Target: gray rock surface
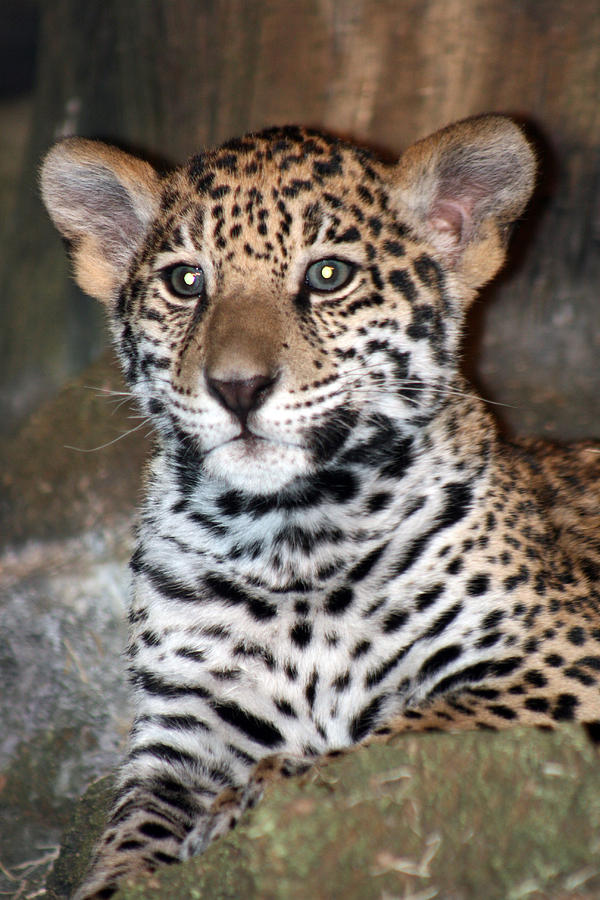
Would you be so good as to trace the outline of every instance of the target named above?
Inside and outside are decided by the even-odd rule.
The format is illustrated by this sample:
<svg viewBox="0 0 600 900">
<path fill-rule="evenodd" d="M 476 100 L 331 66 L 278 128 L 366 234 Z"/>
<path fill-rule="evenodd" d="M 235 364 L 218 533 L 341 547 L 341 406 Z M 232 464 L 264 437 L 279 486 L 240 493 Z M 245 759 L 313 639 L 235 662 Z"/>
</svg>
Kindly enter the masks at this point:
<svg viewBox="0 0 600 900">
<path fill-rule="evenodd" d="M 102 363 L 45 407 L 19 434 L 0 445 L 0 528 L 3 544 L 0 569 L 0 890 L 27 897 L 40 885 L 75 800 L 90 781 L 113 769 L 120 755 L 131 715 L 122 652 L 126 635 L 124 610 L 128 586 L 127 563 L 131 548 L 131 518 L 144 448 L 127 438 L 91 454 L 69 449 L 74 443 L 90 449 L 130 430 L 129 411 L 123 409 L 116 414 L 105 398 L 117 377 L 111 363 Z M 82 386 L 89 383 L 99 386 L 96 392 Z"/>
</svg>

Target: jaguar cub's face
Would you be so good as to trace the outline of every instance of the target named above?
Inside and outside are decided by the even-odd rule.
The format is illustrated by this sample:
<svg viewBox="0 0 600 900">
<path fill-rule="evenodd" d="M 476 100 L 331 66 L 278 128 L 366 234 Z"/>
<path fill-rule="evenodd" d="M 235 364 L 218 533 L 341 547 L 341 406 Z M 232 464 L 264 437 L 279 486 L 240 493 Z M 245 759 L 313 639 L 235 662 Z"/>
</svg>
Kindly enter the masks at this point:
<svg viewBox="0 0 600 900">
<path fill-rule="evenodd" d="M 193 451 L 205 474 L 252 492 L 275 489 L 356 450 L 357 434 L 367 448 L 397 432 L 409 434 L 432 419 L 453 380 L 461 313 L 475 291 L 502 263 L 505 226 L 519 213 L 531 189 L 533 164 L 530 150 L 516 126 L 499 116 L 465 121 L 411 148 L 396 166 L 384 165 L 363 151 L 320 134 L 295 128 L 276 129 L 236 141 L 199 157 L 161 181 L 148 165 L 100 144 L 74 139 L 61 143 L 48 155 L 42 176 L 45 201 L 58 227 L 72 243 L 78 280 L 84 289 L 106 302 L 129 382 L 165 437 Z"/>
<path fill-rule="evenodd" d="M 126 320 L 133 333 L 135 360 L 126 348 L 131 379 L 148 409 L 159 414 L 161 425 L 201 451 L 207 472 L 246 488 L 276 487 L 329 461 L 346 446 L 350 431 L 360 419 L 388 417 L 408 426 L 436 406 L 456 344 L 456 324 L 441 267 L 407 232 L 391 207 L 383 168 L 356 151 L 312 136 L 275 132 L 195 160 L 168 185 L 164 213 L 144 247 L 125 290 Z"/>
</svg>

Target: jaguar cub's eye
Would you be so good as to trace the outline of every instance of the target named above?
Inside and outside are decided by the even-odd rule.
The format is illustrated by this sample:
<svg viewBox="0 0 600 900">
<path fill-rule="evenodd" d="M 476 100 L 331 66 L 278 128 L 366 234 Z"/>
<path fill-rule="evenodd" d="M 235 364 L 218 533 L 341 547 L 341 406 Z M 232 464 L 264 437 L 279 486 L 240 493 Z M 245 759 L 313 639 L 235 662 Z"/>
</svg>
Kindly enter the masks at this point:
<svg viewBox="0 0 600 900">
<path fill-rule="evenodd" d="M 176 296 L 183 297 L 198 297 L 204 293 L 205 285 L 205 280 L 203 270 L 199 267 L 184 265 L 176 265 L 165 270 L 164 277 L 166 283 L 168 287 Z"/>
<path fill-rule="evenodd" d="M 316 262 L 310 265 L 307 269 L 305 279 L 308 286 L 313 290 L 320 292 L 331 292 L 340 289 L 350 282 L 356 268 L 351 264 L 338 259 L 328 258 Z"/>
</svg>

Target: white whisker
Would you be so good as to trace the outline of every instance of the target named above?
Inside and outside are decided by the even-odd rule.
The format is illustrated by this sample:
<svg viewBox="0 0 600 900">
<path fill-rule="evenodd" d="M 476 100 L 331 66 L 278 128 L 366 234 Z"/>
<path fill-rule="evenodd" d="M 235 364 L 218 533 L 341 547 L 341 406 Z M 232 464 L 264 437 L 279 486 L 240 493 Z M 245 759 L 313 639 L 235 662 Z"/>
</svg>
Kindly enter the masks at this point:
<svg viewBox="0 0 600 900">
<path fill-rule="evenodd" d="M 89 385 L 84 385 L 84 389 L 93 391 L 97 396 L 101 397 L 114 406 L 111 415 L 115 414 L 125 405 L 129 402 L 133 404 L 137 403 L 137 397 L 132 391 L 119 391 L 99 386 Z"/>
<path fill-rule="evenodd" d="M 493 400 L 479 395 L 472 391 L 465 391 L 445 385 L 438 385 L 427 382 L 421 379 L 408 379 L 397 382 L 396 391 L 400 392 L 407 387 L 413 391 L 427 392 L 428 391 L 476 400 L 489 405 L 513 409 L 519 409 L 515 405 Z M 389 389 L 382 389 L 376 384 L 367 384 L 359 383 L 348 385 L 354 394 L 362 391 L 373 395 L 389 393 Z M 363 369 L 356 368 L 341 373 L 341 378 L 347 382 L 370 374 L 372 370 L 366 365 Z M 404 397 L 407 402 L 411 398 Z M 378 369 L 375 374 L 379 374 Z"/>
<path fill-rule="evenodd" d="M 112 445 L 138 431 L 147 424 L 151 424 L 149 418 L 145 416 L 143 421 L 133 428 L 118 436 L 112 440 L 93 448 L 80 448 L 69 445 L 64 445 L 65 449 L 83 453 L 90 453 L 102 450 Z M 152 433 L 152 429 L 146 436 L 147 437 Z"/>
<path fill-rule="evenodd" d="M 136 396 L 130 391 L 117 391 L 112 389 L 99 386 L 89 385 L 83 385 L 83 388 L 87 390 L 91 390 L 101 395 L 104 395 L 110 397 L 132 397 Z"/>
</svg>

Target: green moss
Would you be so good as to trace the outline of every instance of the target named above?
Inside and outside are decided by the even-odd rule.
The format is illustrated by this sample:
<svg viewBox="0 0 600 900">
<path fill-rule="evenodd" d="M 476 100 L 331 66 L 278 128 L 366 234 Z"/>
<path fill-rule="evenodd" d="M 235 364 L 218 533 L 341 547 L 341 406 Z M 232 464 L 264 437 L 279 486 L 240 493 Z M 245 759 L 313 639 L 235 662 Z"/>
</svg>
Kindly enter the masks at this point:
<svg viewBox="0 0 600 900">
<path fill-rule="evenodd" d="M 60 854 L 46 883 L 47 900 L 57 900 L 71 896 L 74 890 L 84 877 L 94 845 L 101 832 L 108 813 L 111 799 L 112 779 L 107 777 L 95 782 L 90 786 L 76 808 L 69 824 L 63 836 Z"/>
<path fill-rule="evenodd" d="M 523 730 L 500 735 L 482 734 L 406 737 L 392 746 L 363 749 L 302 779 L 271 786 L 263 803 L 247 817 L 236 832 L 212 846 L 202 858 L 161 870 L 137 886 L 122 889 L 117 900 L 210 898 L 216 900 L 305 900 L 309 898 L 380 900 L 381 896 L 501 900 L 590 899 L 600 895 L 600 864 L 595 865 L 600 849 L 600 776 L 596 756 L 578 728 L 547 735 Z"/>
</svg>

